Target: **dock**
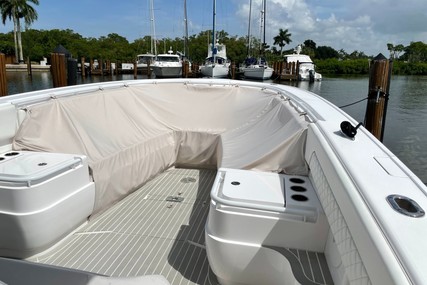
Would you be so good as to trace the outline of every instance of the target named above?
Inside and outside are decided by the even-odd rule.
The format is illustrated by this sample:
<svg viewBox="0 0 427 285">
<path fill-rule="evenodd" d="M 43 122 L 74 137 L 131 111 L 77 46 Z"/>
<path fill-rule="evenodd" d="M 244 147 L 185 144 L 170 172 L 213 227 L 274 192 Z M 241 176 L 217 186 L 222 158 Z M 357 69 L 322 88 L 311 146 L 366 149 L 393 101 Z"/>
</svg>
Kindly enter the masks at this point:
<svg viewBox="0 0 427 285">
<path fill-rule="evenodd" d="M 6 71 L 27 71 L 28 69 L 28 65 L 26 64 L 6 64 Z M 31 70 L 34 71 L 49 71 L 50 69 L 50 65 L 47 65 L 31 64 Z"/>
<path fill-rule="evenodd" d="M 299 62 L 285 62 L 281 61 L 279 62 L 274 62 L 273 65 L 273 70 L 274 70 L 273 74 L 273 78 L 277 78 L 277 80 L 297 81 L 299 78 Z"/>
</svg>

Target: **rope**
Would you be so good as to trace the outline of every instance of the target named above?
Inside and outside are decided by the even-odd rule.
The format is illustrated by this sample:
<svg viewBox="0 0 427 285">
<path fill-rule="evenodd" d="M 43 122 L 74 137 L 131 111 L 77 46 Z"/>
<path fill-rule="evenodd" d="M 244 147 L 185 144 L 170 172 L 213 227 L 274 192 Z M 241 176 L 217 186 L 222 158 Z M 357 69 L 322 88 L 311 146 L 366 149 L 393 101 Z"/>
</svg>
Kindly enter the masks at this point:
<svg viewBox="0 0 427 285">
<path fill-rule="evenodd" d="M 345 105 L 341 106 L 339 106 L 339 108 L 343 108 L 351 106 L 361 102 L 368 99 L 368 97 L 364 98 L 355 102 Z"/>
</svg>

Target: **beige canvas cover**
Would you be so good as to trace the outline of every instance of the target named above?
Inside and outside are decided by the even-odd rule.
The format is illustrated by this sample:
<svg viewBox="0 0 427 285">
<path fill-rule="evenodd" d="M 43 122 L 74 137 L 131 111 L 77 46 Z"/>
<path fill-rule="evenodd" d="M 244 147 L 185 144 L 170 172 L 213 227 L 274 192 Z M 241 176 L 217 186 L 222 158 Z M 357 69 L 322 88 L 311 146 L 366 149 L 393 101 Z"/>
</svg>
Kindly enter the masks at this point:
<svg viewBox="0 0 427 285">
<path fill-rule="evenodd" d="M 292 106 L 290 102 L 285 100 L 274 91 L 252 87 L 245 87 L 233 85 L 218 85 L 171 83 L 145 84 L 102 90 L 58 99 L 28 107 L 27 115 L 16 135 L 13 144 L 14 149 L 83 154 L 88 156 L 92 176 L 96 184 L 96 212 L 126 195 L 160 172 L 172 166 L 211 168 L 223 167 L 303 174 L 308 173 L 303 154 L 306 136 L 307 122 Z"/>
</svg>

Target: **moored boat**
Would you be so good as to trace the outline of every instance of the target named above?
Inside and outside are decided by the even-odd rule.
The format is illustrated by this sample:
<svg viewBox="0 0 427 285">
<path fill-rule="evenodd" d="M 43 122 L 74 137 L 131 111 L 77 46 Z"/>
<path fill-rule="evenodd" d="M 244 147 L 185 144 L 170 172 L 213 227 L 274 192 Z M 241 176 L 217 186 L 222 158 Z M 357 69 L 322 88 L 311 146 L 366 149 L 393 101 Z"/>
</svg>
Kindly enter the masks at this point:
<svg viewBox="0 0 427 285">
<path fill-rule="evenodd" d="M 308 55 L 301 54 L 301 46 L 298 45 L 296 49 L 295 48 L 295 53 L 291 54 L 285 55 L 285 62 L 288 63 L 297 63 L 297 61 L 299 65 L 298 74 L 298 80 L 303 81 L 321 81 L 322 77 L 322 75 L 321 74 L 316 72 L 314 63 Z"/>
<path fill-rule="evenodd" d="M 146 54 L 138 54 L 137 57 L 137 69 L 140 71 L 146 71 L 148 67 L 152 65 L 154 61 L 156 55 L 148 53 Z"/>
<path fill-rule="evenodd" d="M 248 59 L 249 60 L 255 60 L 251 63 L 247 63 L 244 67 L 240 68 L 243 73 L 245 78 L 262 80 L 269 79 L 270 79 L 274 71 L 271 67 L 268 66 L 267 62 L 261 59 L 256 60 L 252 58 Z"/>
<path fill-rule="evenodd" d="M 263 53 L 263 49 L 266 44 L 265 39 L 266 17 L 265 18 L 266 12 L 266 1 L 264 0 L 262 1 L 263 7 L 261 13 L 260 21 L 262 33 L 263 42 L 260 46 L 260 57 L 258 59 L 251 57 L 249 53 L 251 46 L 251 20 L 252 0 L 250 0 L 249 16 L 248 27 L 248 57 L 245 62 L 245 66 L 241 68 L 241 70 L 246 78 L 253 79 L 261 80 L 270 79 L 272 75 L 274 70 L 270 67 L 268 65 L 267 61 L 263 58 L 261 56 Z"/>
<path fill-rule="evenodd" d="M 182 62 L 180 56 L 172 53 L 174 52 L 170 49 L 167 54 L 158 54 L 155 59 L 152 66 L 153 71 L 157 77 L 163 78 L 164 77 L 181 77 L 182 71 Z"/>
<path fill-rule="evenodd" d="M 226 47 L 224 44 L 220 44 L 216 37 L 216 0 L 213 0 L 213 20 L 212 39 L 212 43 L 208 47 L 208 54 L 204 64 L 200 68 L 201 73 L 206 77 L 219 78 L 223 78 L 228 77 L 230 65 L 230 63 L 227 58 Z"/>
<path fill-rule="evenodd" d="M 427 188 L 402 162 L 363 127 L 356 128 L 356 121 L 332 104 L 312 93 L 292 87 L 258 82 L 205 79 L 168 79 L 99 83 L 38 91 L 0 98 L 0 228 L 0 280 L 8 284 L 57 284 L 59 279 L 66 284 L 92 284 L 96 281 L 115 284 L 140 281 L 179 284 L 295 284 L 423 284 L 427 279 L 426 224 Z"/>
<path fill-rule="evenodd" d="M 200 68 L 201 73 L 206 77 L 219 78 L 223 78 L 228 77 L 230 65 L 230 63 L 227 58 L 226 51 L 226 46 L 217 42 L 213 48 L 210 44 L 208 47 L 208 56 L 206 59 L 204 64 Z"/>
</svg>

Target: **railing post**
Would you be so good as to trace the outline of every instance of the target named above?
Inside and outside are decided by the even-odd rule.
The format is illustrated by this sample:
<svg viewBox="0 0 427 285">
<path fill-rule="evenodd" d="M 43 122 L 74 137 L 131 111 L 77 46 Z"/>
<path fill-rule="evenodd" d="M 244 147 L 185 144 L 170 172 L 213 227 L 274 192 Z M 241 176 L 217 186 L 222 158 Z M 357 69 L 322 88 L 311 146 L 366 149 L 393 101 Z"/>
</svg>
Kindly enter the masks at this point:
<svg viewBox="0 0 427 285">
<path fill-rule="evenodd" d="M 381 54 L 379 54 L 371 61 L 370 68 L 368 100 L 365 117 L 365 126 L 375 137 L 381 141 L 383 141 L 387 107 L 389 96 L 390 83 L 392 67 L 392 63 Z"/>
</svg>

